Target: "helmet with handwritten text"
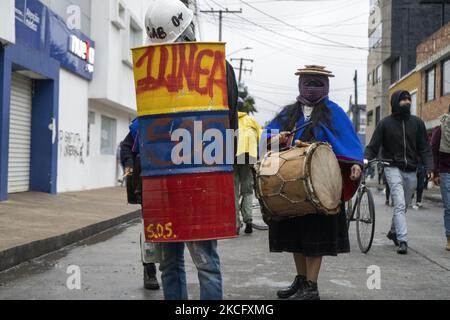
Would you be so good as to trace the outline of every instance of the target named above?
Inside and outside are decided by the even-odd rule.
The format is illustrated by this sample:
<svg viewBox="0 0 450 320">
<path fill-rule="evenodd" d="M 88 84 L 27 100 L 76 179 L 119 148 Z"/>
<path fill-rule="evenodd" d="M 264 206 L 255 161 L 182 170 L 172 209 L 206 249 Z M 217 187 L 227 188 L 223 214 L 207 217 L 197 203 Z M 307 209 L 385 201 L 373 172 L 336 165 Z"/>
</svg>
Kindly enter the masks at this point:
<svg viewBox="0 0 450 320">
<path fill-rule="evenodd" d="M 147 34 L 152 43 L 171 43 L 181 41 L 195 41 L 195 36 L 194 29 L 192 24 L 194 15 L 193 11 L 188 8 L 184 3 L 179 0 L 154 0 L 150 5 L 145 17 L 145 26 Z"/>
</svg>

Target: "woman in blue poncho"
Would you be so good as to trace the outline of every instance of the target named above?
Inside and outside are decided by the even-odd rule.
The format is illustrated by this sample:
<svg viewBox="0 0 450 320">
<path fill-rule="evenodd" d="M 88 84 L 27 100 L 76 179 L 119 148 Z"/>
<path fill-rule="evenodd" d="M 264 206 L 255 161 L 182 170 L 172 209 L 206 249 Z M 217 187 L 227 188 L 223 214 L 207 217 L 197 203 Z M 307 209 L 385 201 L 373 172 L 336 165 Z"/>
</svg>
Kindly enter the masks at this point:
<svg viewBox="0 0 450 320">
<path fill-rule="evenodd" d="M 348 117 L 341 107 L 329 100 L 329 78 L 334 76 L 322 66 L 308 66 L 298 71 L 300 95 L 295 104 L 285 107 L 266 128 L 264 139 L 268 139 L 270 144 L 277 140 L 282 148 L 296 145 L 301 146 L 303 142 L 311 143 L 316 142 L 328 142 L 332 147 L 340 163 L 344 184 L 341 211 L 338 215 L 330 216 L 319 214 L 278 221 L 269 221 L 269 239 L 271 252 L 288 252 L 293 253 L 297 271 L 297 275 L 291 286 L 276 293 L 280 299 L 307 300 L 320 300 L 317 283 L 323 256 L 336 256 L 342 253 L 348 253 L 350 249 L 346 219 L 344 201 L 351 199 L 357 189 L 362 170 L 363 158 L 363 148 Z M 287 134 L 306 124 L 310 124 L 295 135 L 294 139 Z M 282 133 L 276 135 L 275 130 Z"/>
</svg>

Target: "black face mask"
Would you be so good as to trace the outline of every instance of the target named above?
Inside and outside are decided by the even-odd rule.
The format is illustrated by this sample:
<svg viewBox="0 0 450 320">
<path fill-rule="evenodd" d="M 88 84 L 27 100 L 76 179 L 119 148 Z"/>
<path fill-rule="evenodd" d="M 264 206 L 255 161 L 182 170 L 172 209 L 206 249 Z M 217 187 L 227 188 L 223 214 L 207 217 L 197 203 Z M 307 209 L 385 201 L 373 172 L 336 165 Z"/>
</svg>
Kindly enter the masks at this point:
<svg viewBox="0 0 450 320">
<path fill-rule="evenodd" d="M 403 115 L 410 114 L 411 114 L 411 104 L 407 103 L 409 104 L 403 105 L 405 106 L 400 106 L 399 109 L 398 108 L 400 114 L 405 114 Z"/>
</svg>

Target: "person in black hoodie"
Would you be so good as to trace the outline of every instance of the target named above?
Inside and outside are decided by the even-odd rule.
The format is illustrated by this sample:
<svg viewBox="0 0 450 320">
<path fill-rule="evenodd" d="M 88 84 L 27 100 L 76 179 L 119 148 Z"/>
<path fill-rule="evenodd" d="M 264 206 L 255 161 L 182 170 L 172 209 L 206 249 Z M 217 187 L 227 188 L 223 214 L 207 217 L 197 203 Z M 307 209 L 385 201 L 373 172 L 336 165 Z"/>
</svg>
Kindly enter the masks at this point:
<svg viewBox="0 0 450 320">
<path fill-rule="evenodd" d="M 142 204 L 142 181 L 140 176 L 141 172 L 141 166 L 138 142 L 138 122 L 136 118 L 129 127 L 130 131 L 124 140 L 120 144 L 120 159 L 122 166 L 124 169 L 124 177 L 126 180 L 127 198 L 128 204 Z M 140 241 L 141 257 L 144 269 L 144 288 L 148 290 L 159 290 L 160 286 L 157 279 L 156 260 L 157 254 L 155 245 L 147 244 L 145 242 L 144 235 L 141 231 Z"/>
<path fill-rule="evenodd" d="M 392 198 L 394 203 L 394 214 L 391 229 L 386 236 L 395 243 L 399 247 L 397 252 L 400 254 L 407 254 L 408 245 L 406 215 L 407 209 L 417 184 L 417 177 L 416 173 L 420 158 L 422 159 L 428 176 L 430 178 L 433 166 L 431 148 L 427 138 L 426 128 L 424 122 L 418 117 L 411 115 L 411 96 L 409 92 L 405 91 L 397 91 L 391 96 L 392 115 L 380 121 L 370 142 L 366 149 L 365 155 L 366 159 L 371 160 L 375 158 L 379 155 L 381 148 L 381 160 L 385 161 L 389 163 L 384 172 L 391 191 Z"/>
</svg>

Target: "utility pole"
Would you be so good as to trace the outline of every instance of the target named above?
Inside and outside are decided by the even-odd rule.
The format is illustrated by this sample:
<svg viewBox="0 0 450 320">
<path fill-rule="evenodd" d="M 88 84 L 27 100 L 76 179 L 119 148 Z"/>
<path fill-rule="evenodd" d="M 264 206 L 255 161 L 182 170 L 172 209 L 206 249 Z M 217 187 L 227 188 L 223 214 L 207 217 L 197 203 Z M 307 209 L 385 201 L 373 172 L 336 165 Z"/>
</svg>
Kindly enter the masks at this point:
<svg viewBox="0 0 450 320">
<path fill-rule="evenodd" d="M 222 28 L 223 14 L 229 14 L 227 13 L 235 14 L 242 13 L 242 9 L 241 9 L 238 11 L 231 11 L 227 8 L 224 10 L 213 10 L 215 9 L 207 10 L 208 11 L 203 10 L 199 11 L 202 13 L 211 14 L 219 13 L 219 42 L 222 42 Z"/>
<path fill-rule="evenodd" d="M 358 73 L 356 69 L 355 72 L 354 82 L 355 88 L 355 104 L 354 109 L 355 127 L 356 133 L 359 133 L 360 127 L 360 109 L 358 103 Z"/>
<path fill-rule="evenodd" d="M 244 62 L 249 62 L 253 63 L 255 61 L 251 59 L 240 58 L 238 59 L 231 59 L 231 61 L 240 61 L 240 67 L 235 69 L 239 70 L 239 85 L 241 85 L 242 81 L 242 72 L 253 72 L 253 70 L 252 69 L 248 69 L 244 68 Z"/>
</svg>

